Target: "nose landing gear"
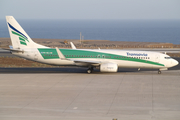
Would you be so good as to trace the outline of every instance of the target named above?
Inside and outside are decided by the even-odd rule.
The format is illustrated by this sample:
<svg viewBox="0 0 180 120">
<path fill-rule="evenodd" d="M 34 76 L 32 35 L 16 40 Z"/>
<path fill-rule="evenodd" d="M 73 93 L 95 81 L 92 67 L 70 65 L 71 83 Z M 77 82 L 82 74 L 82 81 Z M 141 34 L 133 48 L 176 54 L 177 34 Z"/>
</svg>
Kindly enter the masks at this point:
<svg viewBox="0 0 180 120">
<path fill-rule="evenodd" d="M 162 69 L 164 72 L 164 70 L 168 70 L 168 68 L 161 68 L 158 70 L 158 74 L 161 74 Z"/>
</svg>

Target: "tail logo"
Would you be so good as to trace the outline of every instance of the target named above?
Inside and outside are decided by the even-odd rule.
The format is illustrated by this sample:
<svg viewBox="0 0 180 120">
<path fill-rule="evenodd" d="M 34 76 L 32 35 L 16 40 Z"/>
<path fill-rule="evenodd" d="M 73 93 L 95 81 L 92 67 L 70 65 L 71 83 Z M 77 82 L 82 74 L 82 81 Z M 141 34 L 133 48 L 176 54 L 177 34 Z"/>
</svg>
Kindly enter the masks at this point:
<svg viewBox="0 0 180 120">
<path fill-rule="evenodd" d="M 9 27 L 13 30 L 12 33 L 13 34 L 19 36 L 20 44 L 28 46 L 27 45 L 26 41 L 27 42 L 29 42 L 28 38 L 22 33 L 15 28 L 10 24 L 8 22 Z"/>
</svg>

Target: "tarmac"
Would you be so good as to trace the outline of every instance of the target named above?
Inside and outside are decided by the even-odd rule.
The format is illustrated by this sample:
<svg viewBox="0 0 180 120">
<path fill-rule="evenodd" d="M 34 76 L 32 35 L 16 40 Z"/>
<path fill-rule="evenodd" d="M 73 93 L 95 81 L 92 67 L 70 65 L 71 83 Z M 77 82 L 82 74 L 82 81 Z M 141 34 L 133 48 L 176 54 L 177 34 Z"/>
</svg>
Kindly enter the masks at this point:
<svg viewBox="0 0 180 120">
<path fill-rule="evenodd" d="M 157 70 L 143 69 L 141 71 L 137 71 L 137 69 L 130 69 L 120 68 L 118 73 L 102 73 L 96 70 L 91 74 L 86 74 L 86 68 L 72 67 L 48 68 L 0 68 L 0 120 L 66 120 L 110 120 L 114 119 L 121 120 L 180 120 L 180 65 L 176 66 L 167 71 L 162 71 L 162 74 L 157 74 Z M 6 52 L 5 53 L 1 53 L 1 55 L 12 55 Z M 174 58 L 177 60 L 180 62 L 180 58 Z"/>
<path fill-rule="evenodd" d="M 24 72 L 29 68 L 23 68 L 22 71 L 17 68 L 9 68 L 10 73 L 7 69 L 1 68 L 0 81 L 0 120 L 76 120 L 110 120 L 114 119 L 121 120 L 180 120 L 180 69 L 176 70 L 162 71 L 162 74 L 157 74 L 157 71 L 123 71 L 121 70 L 117 73 L 100 73 L 98 70 L 91 74 L 87 74 L 82 72 L 85 68 L 80 69 L 78 68 L 63 68 L 58 72 L 52 72 L 57 69 L 49 68 L 43 72 L 43 68 L 35 69 L 29 69 L 29 71 L 35 71 L 33 72 Z"/>
</svg>

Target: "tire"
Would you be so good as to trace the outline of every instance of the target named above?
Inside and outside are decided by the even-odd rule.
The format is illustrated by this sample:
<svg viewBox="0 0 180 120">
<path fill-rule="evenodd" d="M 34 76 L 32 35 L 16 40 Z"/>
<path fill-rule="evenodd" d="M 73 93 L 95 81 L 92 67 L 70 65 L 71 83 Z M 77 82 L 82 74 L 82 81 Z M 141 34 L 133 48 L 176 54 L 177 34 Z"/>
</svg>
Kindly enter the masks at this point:
<svg viewBox="0 0 180 120">
<path fill-rule="evenodd" d="M 88 74 L 92 73 L 92 72 L 89 68 L 87 71 Z"/>
</svg>

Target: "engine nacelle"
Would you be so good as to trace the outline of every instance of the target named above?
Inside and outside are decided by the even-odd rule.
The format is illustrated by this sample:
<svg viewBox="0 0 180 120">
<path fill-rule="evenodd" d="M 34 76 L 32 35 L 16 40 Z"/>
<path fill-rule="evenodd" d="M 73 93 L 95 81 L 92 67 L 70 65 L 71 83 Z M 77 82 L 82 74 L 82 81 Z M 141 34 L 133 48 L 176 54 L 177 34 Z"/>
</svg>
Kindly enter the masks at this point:
<svg viewBox="0 0 180 120">
<path fill-rule="evenodd" d="M 100 65 L 100 71 L 103 72 L 117 72 L 118 70 L 118 65 L 114 63 L 104 63 Z"/>
</svg>

